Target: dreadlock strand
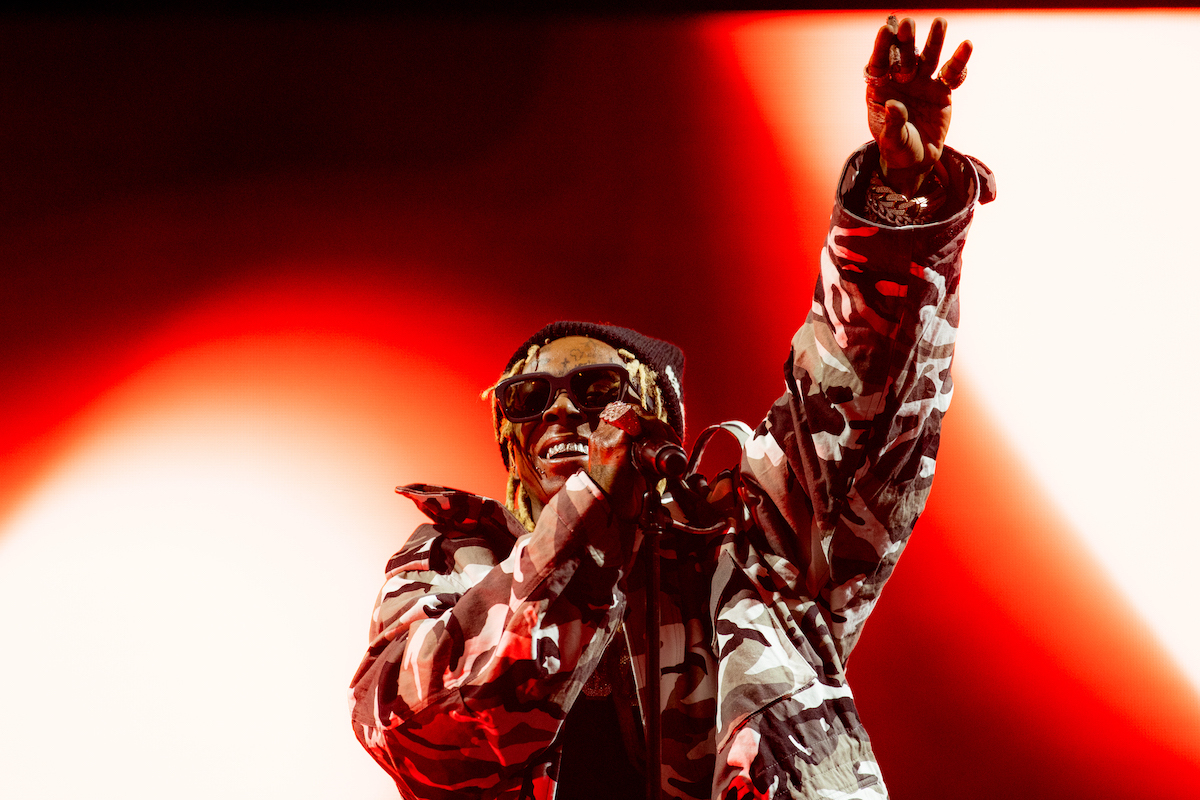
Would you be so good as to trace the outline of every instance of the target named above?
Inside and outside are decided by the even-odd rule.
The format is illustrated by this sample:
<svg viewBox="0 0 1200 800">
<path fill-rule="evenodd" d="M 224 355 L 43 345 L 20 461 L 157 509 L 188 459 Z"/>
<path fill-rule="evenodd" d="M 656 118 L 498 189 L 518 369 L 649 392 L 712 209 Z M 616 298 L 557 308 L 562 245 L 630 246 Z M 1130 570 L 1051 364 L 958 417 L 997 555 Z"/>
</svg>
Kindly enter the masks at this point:
<svg viewBox="0 0 1200 800">
<path fill-rule="evenodd" d="M 535 527 L 535 523 L 532 517 L 532 511 L 531 502 L 523 484 L 517 479 L 515 475 L 510 475 L 510 482 L 515 483 L 513 511 L 518 520 L 528 531 L 532 532 Z"/>
<path fill-rule="evenodd" d="M 516 473 L 516 462 L 514 442 L 515 432 L 513 424 L 503 414 L 495 389 L 500 382 L 521 373 L 526 365 L 535 363 L 541 346 L 536 343 L 530 346 L 524 358 L 517 360 L 510 369 L 506 370 L 492 387 L 483 393 L 483 398 L 490 398 L 492 403 L 493 431 L 495 439 L 504 449 L 509 467 L 509 474 L 506 484 L 505 505 L 528 530 L 532 531 L 534 527 L 530 502 Z"/>
<path fill-rule="evenodd" d="M 510 470 L 506 483 L 505 503 L 506 507 L 512 509 L 515 502 L 516 483 L 514 479 L 514 476 Z"/>
<path fill-rule="evenodd" d="M 625 349 L 618 349 L 618 353 L 626 362 L 626 368 L 629 374 L 631 382 L 636 386 L 644 408 L 662 421 L 669 424 L 666 407 L 661 390 L 657 381 L 657 373 L 647 365 L 643 363 L 631 352 Z"/>
<path fill-rule="evenodd" d="M 648 402 L 648 406 L 647 410 L 654 412 L 657 416 L 657 398 L 655 395 L 655 385 L 649 368 L 643 365 L 639 368 L 640 394 Z"/>
</svg>

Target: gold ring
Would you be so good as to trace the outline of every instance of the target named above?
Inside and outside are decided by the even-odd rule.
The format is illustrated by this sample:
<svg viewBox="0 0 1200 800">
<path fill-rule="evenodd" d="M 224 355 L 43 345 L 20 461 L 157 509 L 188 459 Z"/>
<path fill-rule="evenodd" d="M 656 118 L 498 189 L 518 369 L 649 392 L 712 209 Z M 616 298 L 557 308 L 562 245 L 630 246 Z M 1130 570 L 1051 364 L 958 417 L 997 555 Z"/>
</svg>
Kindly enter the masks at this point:
<svg viewBox="0 0 1200 800">
<path fill-rule="evenodd" d="M 863 76 L 867 85 L 874 86 L 882 85 L 888 81 L 888 73 L 886 69 L 879 75 L 874 74 L 870 71 L 871 65 L 869 64 L 863 68 Z"/>
<path fill-rule="evenodd" d="M 952 82 L 946 78 L 947 71 L 945 66 L 939 72 L 938 80 L 952 90 L 959 88 L 966 79 L 967 71 L 965 65 L 958 74 L 956 79 Z"/>
</svg>

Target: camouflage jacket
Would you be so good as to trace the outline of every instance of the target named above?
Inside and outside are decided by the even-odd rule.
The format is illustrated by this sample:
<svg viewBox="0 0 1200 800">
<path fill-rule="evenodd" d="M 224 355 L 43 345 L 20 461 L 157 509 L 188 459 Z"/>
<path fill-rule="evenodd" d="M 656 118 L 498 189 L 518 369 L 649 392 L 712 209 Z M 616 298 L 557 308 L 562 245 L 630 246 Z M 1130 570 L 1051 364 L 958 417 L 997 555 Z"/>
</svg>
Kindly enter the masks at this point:
<svg viewBox="0 0 1200 800">
<path fill-rule="evenodd" d="M 810 313 L 793 339 L 784 393 L 744 445 L 741 466 L 714 485 L 714 500 L 727 519 L 723 532 L 709 537 L 667 534 L 662 541 L 661 668 L 664 796 L 676 798 L 878 798 L 887 794 L 844 674 L 847 657 L 898 558 L 930 491 L 941 418 L 951 398 L 950 362 L 956 334 L 960 256 L 975 202 L 992 199 L 992 177 L 978 162 L 946 150 L 953 203 L 940 223 L 894 228 L 872 223 L 848 209 L 862 208 L 868 166 L 878 162 L 873 144 L 851 157 L 841 181 Z M 560 755 L 555 741 L 564 718 L 610 644 L 627 649 L 639 693 L 645 685 L 644 588 L 602 494 L 582 471 L 546 506 L 532 534 L 499 503 L 462 492 L 418 485 L 400 488 L 430 517 L 390 562 L 371 622 L 372 642 L 351 688 L 352 722 L 360 742 L 395 780 L 403 796 L 414 798 L 553 798 Z"/>
</svg>

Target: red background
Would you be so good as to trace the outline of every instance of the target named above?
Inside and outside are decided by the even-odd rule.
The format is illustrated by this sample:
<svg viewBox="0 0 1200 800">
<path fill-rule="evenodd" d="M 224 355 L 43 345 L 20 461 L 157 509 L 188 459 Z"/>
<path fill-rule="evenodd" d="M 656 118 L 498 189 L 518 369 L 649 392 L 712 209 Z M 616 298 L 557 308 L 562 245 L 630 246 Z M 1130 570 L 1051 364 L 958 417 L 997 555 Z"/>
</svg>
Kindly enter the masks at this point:
<svg viewBox="0 0 1200 800">
<path fill-rule="evenodd" d="M 171 351 L 224 337 L 284 332 L 365 338 L 431 367 L 402 377 L 425 416 L 405 423 L 454 457 L 400 465 L 389 480 L 442 482 L 490 494 L 503 490 L 484 407 L 437 403 L 438 370 L 452 370 L 482 390 L 527 332 L 554 318 L 604 319 L 677 342 L 689 356 L 685 381 L 690 431 L 729 417 L 756 422 L 779 391 L 788 339 L 807 308 L 833 187 L 814 183 L 796 195 L 724 36 L 724 18 L 635 20 L 399 21 L 329 18 L 285 21 L 29 21 L 0 28 L 0 234 L 5 276 L 0 338 L 1 521 L 71 445 L 62 426 L 106 390 Z M 1125 605 L 988 420 L 966 384 L 947 419 L 933 501 L 854 658 L 849 672 L 894 797 L 1200 797 L 1200 708 L 1196 694 Z"/>
</svg>

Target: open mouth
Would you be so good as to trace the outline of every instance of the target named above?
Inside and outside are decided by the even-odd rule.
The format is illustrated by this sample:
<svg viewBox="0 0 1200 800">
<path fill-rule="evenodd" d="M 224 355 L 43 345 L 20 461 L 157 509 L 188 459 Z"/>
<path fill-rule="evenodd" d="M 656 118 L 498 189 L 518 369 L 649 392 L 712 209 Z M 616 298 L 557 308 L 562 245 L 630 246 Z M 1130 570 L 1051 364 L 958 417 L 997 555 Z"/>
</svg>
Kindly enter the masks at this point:
<svg viewBox="0 0 1200 800">
<path fill-rule="evenodd" d="M 555 460 L 572 458 L 581 456 L 586 457 L 588 454 L 588 444 L 586 440 L 570 440 L 557 442 L 551 445 L 541 456 L 544 460 Z"/>
</svg>

